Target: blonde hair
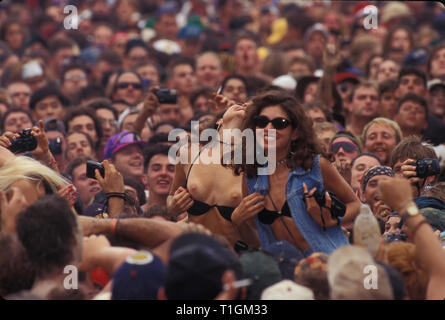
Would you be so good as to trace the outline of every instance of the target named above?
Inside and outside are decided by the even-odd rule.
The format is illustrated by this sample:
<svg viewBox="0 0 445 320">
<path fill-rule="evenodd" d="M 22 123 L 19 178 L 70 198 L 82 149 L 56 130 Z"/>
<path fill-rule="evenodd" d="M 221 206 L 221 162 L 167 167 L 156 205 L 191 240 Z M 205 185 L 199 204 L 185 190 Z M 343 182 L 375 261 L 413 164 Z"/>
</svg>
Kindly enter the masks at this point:
<svg viewBox="0 0 445 320">
<path fill-rule="evenodd" d="M 426 291 L 429 279 L 429 275 L 425 268 L 421 263 L 417 254 L 415 245 L 411 243 L 399 242 L 393 242 L 388 245 L 387 250 L 387 254 L 388 264 L 400 273 L 404 281 L 406 292 L 410 299 L 420 300 L 424 300 L 426 296 Z"/>
<path fill-rule="evenodd" d="M 0 168 L 0 190 L 7 192 L 13 183 L 23 179 L 25 180 L 38 182 L 41 181 L 48 184 L 47 185 L 51 188 L 54 193 L 57 193 L 57 186 L 59 185 L 63 187 L 69 184 L 63 177 L 51 169 L 43 165 L 39 162 L 26 156 L 19 156 L 6 163 Z"/>
<path fill-rule="evenodd" d="M 399 125 L 394 121 L 384 117 L 379 117 L 374 119 L 368 123 L 366 125 L 363 129 L 363 130 L 361 139 L 364 146 L 366 142 L 366 135 L 369 129 L 374 125 L 382 125 L 390 127 L 394 130 L 396 142 L 397 144 L 402 140 L 403 136 L 402 132 Z"/>
</svg>

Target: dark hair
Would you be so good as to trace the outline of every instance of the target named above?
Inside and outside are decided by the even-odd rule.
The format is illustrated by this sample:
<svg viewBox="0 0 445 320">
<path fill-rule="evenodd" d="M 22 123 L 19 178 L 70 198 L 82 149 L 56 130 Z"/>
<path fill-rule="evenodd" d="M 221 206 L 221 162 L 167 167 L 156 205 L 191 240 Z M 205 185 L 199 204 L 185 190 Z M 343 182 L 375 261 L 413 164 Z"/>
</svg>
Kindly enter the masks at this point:
<svg viewBox="0 0 445 320">
<path fill-rule="evenodd" d="M 320 110 L 325 115 L 326 119 L 328 122 L 332 122 L 333 118 L 332 117 L 332 113 L 327 107 L 322 100 L 314 100 L 314 101 L 308 102 L 303 104 L 303 108 L 305 111 L 306 112 L 312 110 Z"/>
<path fill-rule="evenodd" d="M 13 113 L 22 113 L 27 115 L 31 123 L 33 122 L 32 119 L 31 113 L 29 110 L 17 107 L 15 107 L 8 109 L 1 117 L 0 127 L 0 131 L 3 132 L 5 127 L 5 123 L 8 116 Z"/>
<path fill-rule="evenodd" d="M 350 140 L 356 144 L 359 150 L 359 153 L 361 153 L 362 148 L 362 144 L 359 138 L 356 137 L 352 132 L 345 130 L 340 130 L 333 136 L 330 142 L 330 145 L 336 139 L 342 137 L 344 137 Z"/>
<path fill-rule="evenodd" d="M 89 85 L 81 89 L 79 95 L 79 100 L 81 101 L 89 99 L 100 98 L 105 97 L 105 92 L 104 88 L 100 85 L 96 84 L 89 84 Z"/>
<path fill-rule="evenodd" d="M 124 178 L 124 185 L 130 186 L 136 190 L 139 204 L 139 207 L 145 204 L 146 202 L 145 188 L 142 182 L 131 177 L 127 177 L 129 176 L 125 177 Z M 141 208 L 137 208 L 138 210 Z"/>
<path fill-rule="evenodd" d="M 32 94 L 29 105 L 31 110 L 35 109 L 37 103 L 46 98 L 50 96 L 56 96 L 62 105 L 65 107 L 69 105 L 69 101 L 62 93 L 59 89 L 51 85 L 48 85 L 44 87 L 39 89 Z"/>
<path fill-rule="evenodd" d="M 195 72 L 195 64 L 194 59 L 183 56 L 179 56 L 177 57 L 172 59 L 168 65 L 167 68 L 169 72 L 169 77 L 171 77 L 175 68 L 180 65 L 189 65 Z"/>
<path fill-rule="evenodd" d="M 290 94 L 284 91 L 272 90 L 260 94 L 253 99 L 252 104 L 246 111 L 245 119 L 242 126 L 242 130 L 249 129 L 255 131 L 254 117 L 258 115 L 266 107 L 278 105 L 286 112 L 290 119 L 293 128 L 298 130 L 298 137 L 291 145 L 291 152 L 289 164 L 291 168 L 301 167 L 306 170 L 311 169 L 316 156 L 323 153 L 321 145 L 319 144 L 311 122 L 306 115 L 300 103 Z M 240 164 L 231 165 L 237 175 L 244 171 L 249 176 L 256 176 L 256 169 L 260 166 L 255 160 L 254 164 Z M 245 157 L 247 147 L 243 141 L 243 153 Z"/>
<path fill-rule="evenodd" d="M 320 78 L 315 76 L 304 76 L 297 80 L 297 85 L 295 89 L 295 96 L 297 100 L 301 103 L 305 102 L 304 101 L 304 95 L 305 91 L 309 84 L 314 83 L 318 83 Z"/>
<path fill-rule="evenodd" d="M 247 85 L 248 87 L 247 80 L 244 76 L 237 74 L 230 74 L 223 79 L 221 83 L 221 90 L 219 91 L 223 92 L 228 81 L 232 79 L 237 79 L 241 81 L 244 85 L 247 91 Z"/>
<path fill-rule="evenodd" d="M 391 45 L 393 41 L 392 37 L 395 32 L 401 29 L 407 32 L 410 44 L 410 52 L 414 45 L 414 39 L 413 34 L 414 34 L 413 30 L 409 27 L 405 25 L 396 25 L 389 30 L 384 39 L 383 44 L 383 52 L 386 56 L 391 50 Z"/>
<path fill-rule="evenodd" d="M 66 200 L 57 195 L 53 194 L 40 199 L 19 214 L 17 218 L 17 233 L 20 240 L 24 247 L 31 262 L 35 267 L 38 276 L 43 276 L 64 267 L 73 262 L 75 255 L 73 248 L 78 244 L 78 224 L 75 216 Z"/>
<path fill-rule="evenodd" d="M 85 106 L 85 107 L 93 109 L 97 112 L 98 109 L 106 109 L 112 112 L 115 119 L 116 121 L 118 118 L 118 113 L 115 107 L 113 107 L 111 100 L 110 100 L 106 98 L 97 98 L 88 102 Z"/>
<path fill-rule="evenodd" d="M 368 156 L 373 158 L 377 160 L 379 164 L 380 165 L 381 165 L 381 161 L 379 157 L 373 153 L 367 152 L 363 152 L 356 156 L 351 162 L 351 168 L 352 168 L 356 160 L 363 156 Z"/>
<path fill-rule="evenodd" d="M 393 150 L 391 154 L 391 159 L 390 164 L 393 169 L 397 162 L 402 162 L 408 159 L 418 160 L 426 158 L 433 158 L 437 159 L 437 155 L 432 147 L 422 144 L 421 139 L 416 136 L 410 136 L 403 139 Z"/>
<path fill-rule="evenodd" d="M 160 132 L 162 133 L 157 133 L 150 137 L 147 143 L 147 147 L 150 147 L 159 143 L 170 143 L 170 141 L 168 139 L 168 133 L 166 133 Z"/>
<path fill-rule="evenodd" d="M 154 156 L 159 154 L 167 156 L 170 148 L 170 146 L 163 143 L 159 143 L 152 145 L 144 150 L 144 171 L 147 172 L 148 170 L 148 166 L 150 161 Z"/>
<path fill-rule="evenodd" d="M 374 58 L 379 57 L 384 57 L 380 54 L 372 54 L 368 59 L 365 66 L 365 78 L 367 79 L 369 78 L 369 74 L 371 66 L 371 63 Z"/>
<path fill-rule="evenodd" d="M 431 65 L 435 55 L 441 50 L 445 49 L 445 43 L 438 45 L 434 47 L 430 53 L 427 65 L 427 71 L 428 75 L 432 78 L 431 71 Z"/>
<path fill-rule="evenodd" d="M 102 137 L 102 128 L 99 121 L 96 116 L 95 111 L 95 110 L 85 107 L 79 106 L 81 107 L 76 107 L 69 109 L 63 120 L 66 128 L 69 130 L 69 123 L 75 118 L 79 116 L 86 116 L 90 117 L 93 121 L 98 138 L 98 140 L 96 144 L 93 149 L 95 149 L 100 145 L 100 141 Z"/>
<path fill-rule="evenodd" d="M 121 57 L 118 53 L 113 50 L 108 49 L 104 49 L 99 55 L 97 59 L 96 64 L 101 61 L 103 61 L 108 63 L 111 65 L 116 65 L 121 66 L 123 62 Z"/>
<path fill-rule="evenodd" d="M 35 270 L 30 262 L 22 245 L 18 239 L 16 233 L 7 234 L 5 233 L 0 235 L 0 246 L 2 253 L 0 256 L 0 296 L 4 297 L 7 295 L 18 292 L 22 290 L 30 290 L 35 280 Z"/>
<path fill-rule="evenodd" d="M 155 134 L 156 132 L 159 128 L 160 127 L 164 125 L 169 125 L 173 127 L 173 128 L 177 128 L 177 124 L 173 123 L 175 122 L 165 121 L 161 121 L 163 122 L 160 122 L 153 126 L 152 130 Z"/>
<path fill-rule="evenodd" d="M 73 47 L 75 44 L 75 42 L 68 38 L 55 38 L 49 42 L 49 51 L 53 54 L 62 49 L 73 48 Z"/>
<path fill-rule="evenodd" d="M 79 166 L 83 164 L 86 164 L 87 161 L 92 160 L 94 159 L 90 157 L 80 156 L 82 157 L 77 157 L 71 160 L 66 166 L 64 174 L 72 181 L 73 181 L 73 171 Z M 71 132 L 71 134 L 74 133 L 78 133 L 76 132 Z M 89 136 L 83 133 L 85 135 L 89 137 Z"/>
<path fill-rule="evenodd" d="M 425 112 L 425 120 L 427 119 L 428 115 L 428 108 L 426 100 L 422 97 L 412 93 L 408 93 L 402 97 L 398 102 L 397 106 L 396 113 L 399 113 L 401 107 L 405 102 L 410 101 L 416 103 L 420 105 L 424 108 Z"/>
<path fill-rule="evenodd" d="M 378 92 L 380 99 L 382 95 L 387 92 L 392 92 L 396 91 L 398 86 L 398 82 L 394 79 L 387 79 L 379 83 L 378 88 Z"/>
<path fill-rule="evenodd" d="M 149 52 L 149 50 L 147 46 L 143 40 L 139 39 L 131 39 L 126 42 L 125 52 L 125 56 L 128 56 L 129 52 L 134 48 L 139 47 L 143 48 L 148 54 Z"/>
<path fill-rule="evenodd" d="M 400 70 L 398 78 L 398 86 L 400 86 L 400 82 L 401 78 L 407 75 L 414 75 L 422 79 L 423 81 L 424 86 L 426 89 L 427 83 L 427 78 L 425 73 L 413 67 L 405 67 Z"/>
<path fill-rule="evenodd" d="M 72 70 L 76 70 L 79 69 L 81 70 L 88 76 L 91 70 L 84 64 L 78 61 L 74 61 L 63 66 L 63 67 L 60 74 L 60 80 L 62 84 L 65 82 L 64 78 L 66 73 Z"/>
<path fill-rule="evenodd" d="M 142 85 L 142 78 L 135 72 L 130 70 L 128 71 L 119 70 L 121 71 L 118 71 L 118 75 L 116 76 L 115 81 L 113 87 L 112 93 L 114 94 L 116 92 L 119 79 L 122 75 L 129 73 L 135 75 L 138 79 L 141 85 Z M 111 77 L 111 74 L 110 75 Z"/>
<path fill-rule="evenodd" d="M 190 105 L 191 105 L 193 109 L 193 106 L 195 102 L 200 96 L 204 96 L 209 99 L 211 99 L 213 90 L 211 88 L 207 87 L 199 87 L 191 92 L 189 96 Z"/>
</svg>

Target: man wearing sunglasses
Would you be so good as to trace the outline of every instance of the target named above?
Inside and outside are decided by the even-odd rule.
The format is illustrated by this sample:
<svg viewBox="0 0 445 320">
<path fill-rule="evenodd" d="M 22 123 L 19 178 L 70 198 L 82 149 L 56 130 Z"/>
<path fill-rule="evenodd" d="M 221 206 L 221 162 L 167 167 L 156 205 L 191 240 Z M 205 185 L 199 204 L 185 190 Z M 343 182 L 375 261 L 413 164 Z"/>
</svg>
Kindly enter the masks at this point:
<svg viewBox="0 0 445 320">
<path fill-rule="evenodd" d="M 131 106 L 135 106 L 143 100 L 143 95 L 142 80 L 135 72 L 127 71 L 120 74 L 117 78 L 115 84 L 114 91 L 112 96 L 113 100 L 123 100 Z"/>
<path fill-rule="evenodd" d="M 358 156 L 361 152 L 361 145 L 358 139 L 351 133 L 347 131 L 339 131 L 332 139 L 329 147 L 329 151 L 333 153 L 335 161 L 346 162 L 351 163 L 354 158 Z"/>
</svg>

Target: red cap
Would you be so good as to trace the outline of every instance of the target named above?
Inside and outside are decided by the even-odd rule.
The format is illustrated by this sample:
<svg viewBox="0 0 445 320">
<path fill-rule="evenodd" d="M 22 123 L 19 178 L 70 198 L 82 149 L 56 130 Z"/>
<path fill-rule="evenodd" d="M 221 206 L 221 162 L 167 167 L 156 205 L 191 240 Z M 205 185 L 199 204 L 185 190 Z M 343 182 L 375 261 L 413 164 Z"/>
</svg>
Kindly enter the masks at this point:
<svg viewBox="0 0 445 320">
<path fill-rule="evenodd" d="M 352 80 L 356 82 L 357 84 L 359 81 L 359 79 L 357 75 L 351 72 L 344 72 L 336 75 L 334 81 L 335 83 L 339 83 L 345 80 Z"/>
</svg>

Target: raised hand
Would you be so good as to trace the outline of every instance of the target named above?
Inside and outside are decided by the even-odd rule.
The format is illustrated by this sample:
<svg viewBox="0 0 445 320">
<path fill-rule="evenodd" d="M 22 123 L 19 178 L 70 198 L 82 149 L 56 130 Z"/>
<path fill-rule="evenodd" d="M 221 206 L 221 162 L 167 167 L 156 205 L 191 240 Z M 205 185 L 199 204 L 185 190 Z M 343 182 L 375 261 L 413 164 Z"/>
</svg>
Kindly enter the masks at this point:
<svg viewBox="0 0 445 320">
<path fill-rule="evenodd" d="M 190 208 L 193 204 L 194 202 L 188 190 L 181 186 L 175 191 L 169 209 L 176 216 L 184 212 Z"/>
<path fill-rule="evenodd" d="M 125 189 L 124 190 L 124 185 L 123 178 L 120 172 L 116 169 L 114 165 L 109 162 L 107 159 L 102 162 L 105 172 L 105 177 L 103 178 L 100 173 L 98 169 L 96 169 L 95 174 L 96 178 L 101 186 L 105 193 L 124 193 Z"/>
<path fill-rule="evenodd" d="M 304 182 L 303 184 L 304 196 L 306 204 L 307 210 L 313 218 L 319 225 L 327 228 L 335 226 L 338 224 L 338 221 L 332 217 L 330 210 L 332 200 L 328 192 L 326 192 L 325 201 L 324 206 L 320 208 L 319 204 L 317 202 L 314 197 L 314 193 L 316 192 L 317 188 L 313 188 L 309 193 L 307 186 Z M 321 214 L 319 213 L 321 209 Z"/>
<path fill-rule="evenodd" d="M 264 209 L 264 196 L 258 193 L 253 193 L 243 198 L 239 205 L 235 209 L 232 215 L 232 221 L 235 225 L 240 226 L 244 222 L 258 214 L 262 210 Z"/>
</svg>

